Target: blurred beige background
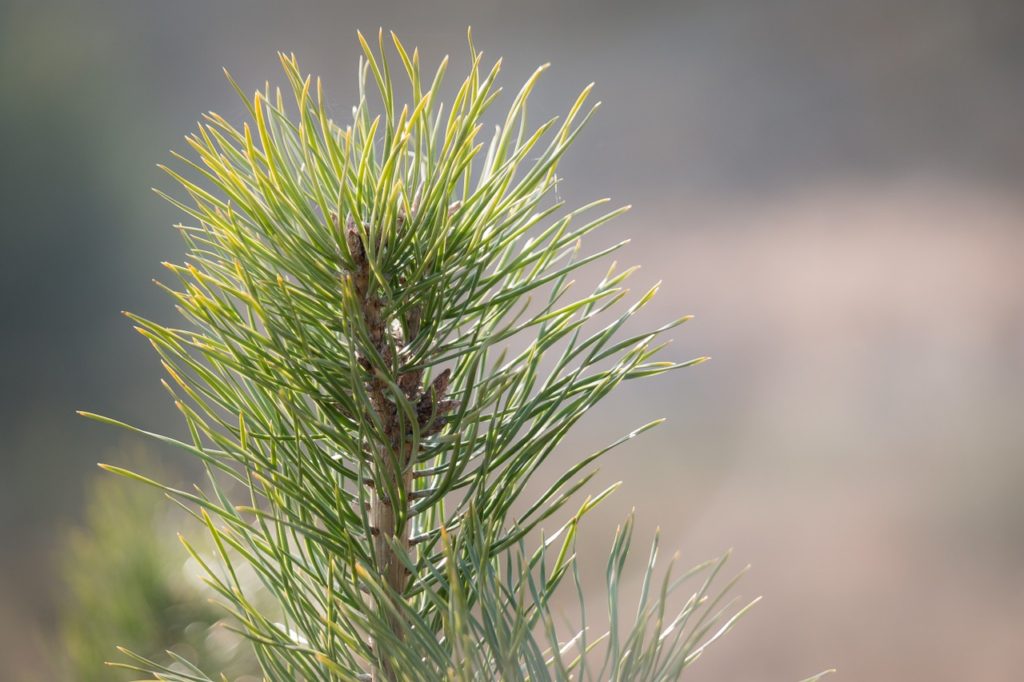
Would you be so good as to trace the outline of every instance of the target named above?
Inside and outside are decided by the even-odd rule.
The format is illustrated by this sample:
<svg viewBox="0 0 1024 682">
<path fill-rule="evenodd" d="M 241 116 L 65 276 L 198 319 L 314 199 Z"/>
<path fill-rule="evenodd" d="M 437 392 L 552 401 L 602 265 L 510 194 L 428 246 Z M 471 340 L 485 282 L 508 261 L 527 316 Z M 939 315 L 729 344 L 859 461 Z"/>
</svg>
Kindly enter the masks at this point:
<svg viewBox="0 0 1024 682">
<path fill-rule="evenodd" d="M 148 191 L 166 183 L 155 168 L 206 109 L 238 119 L 242 109 L 219 73 L 224 65 L 250 90 L 277 76 L 276 50 L 295 51 L 305 69 L 323 76 L 340 119 L 354 97 L 355 29 L 393 28 L 431 64 L 451 52 L 453 78 L 464 64 L 466 24 L 488 56 L 505 56 L 504 85 L 512 91 L 539 62 L 554 62 L 531 110 L 537 119 L 563 109 L 575 90 L 595 79 L 603 107 L 564 166 L 564 198 L 576 203 L 607 194 L 636 208 L 598 239 L 634 238 L 620 260 L 643 264 L 638 284 L 665 280 L 650 320 L 692 312 L 698 317 L 676 332 L 675 357 L 711 354 L 714 362 L 651 383 L 629 386 L 592 413 L 561 456 L 602 444 L 654 416 L 668 416 L 668 424 L 609 456 L 600 478 L 627 482 L 591 523 L 593 562 L 602 559 L 613 524 L 635 505 L 645 538 L 660 524 L 665 545 L 691 564 L 733 546 L 737 566 L 754 564 L 740 591 L 766 599 L 692 670 L 692 680 L 794 680 L 835 665 L 842 680 L 1017 681 L 1024 666 L 1024 168 L 1024 4 L 1013 0 L 817 0 L 669 2 L 398 2 L 0 2 L 0 463 L 0 681 L 55 680 L 53 630 L 62 590 L 55 573 L 57 538 L 77 521 L 83 490 L 97 460 L 116 460 L 127 439 L 72 415 L 83 407 L 159 430 L 181 431 L 171 407 L 162 397 L 157 359 L 117 313 L 123 308 L 168 319 L 169 307 L 148 280 L 183 251 L 169 225 L 178 217 Z"/>
</svg>

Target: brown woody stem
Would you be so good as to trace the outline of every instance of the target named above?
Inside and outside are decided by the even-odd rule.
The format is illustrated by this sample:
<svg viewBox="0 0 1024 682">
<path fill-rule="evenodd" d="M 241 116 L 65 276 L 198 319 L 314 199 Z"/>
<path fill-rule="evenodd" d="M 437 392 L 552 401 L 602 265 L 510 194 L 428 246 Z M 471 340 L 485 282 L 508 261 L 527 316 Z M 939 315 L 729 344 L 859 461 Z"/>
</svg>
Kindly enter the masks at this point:
<svg viewBox="0 0 1024 682">
<path fill-rule="evenodd" d="M 378 574 L 395 603 L 375 603 L 378 609 L 387 619 L 395 639 L 402 640 L 407 626 L 398 615 L 404 605 L 400 601 L 406 589 L 408 572 L 399 552 L 410 553 L 409 505 L 414 496 L 412 489 L 413 472 L 410 464 L 413 448 L 408 430 L 398 417 L 397 405 L 389 396 L 388 384 L 379 377 L 392 373 L 396 364 L 392 349 L 403 347 L 400 330 L 396 331 L 389 322 L 384 300 L 370 291 L 371 272 L 364 245 L 353 220 L 349 217 L 346 228 L 348 244 L 354 263 L 349 279 L 362 310 L 362 317 L 376 356 L 383 361 L 383 366 L 375 366 L 366 353 L 359 357 L 360 364 L 368 375 L 366 385 L 373 408 L 383 426 L 383 440 L 379 458 L 371 458 L 379 468 L 365 483 L 370 490 L 369 515 L 371 540 Z M 394 378 L 405 398 L 416 405 L 422 436 L 440 431 L 444 414 L 451 410 L 451 401 L 443 401 L 451 373 L 445 371 L 426 390 L 422 385 L 422 370 L 411 370 Z M 377 642 L 373 642 L 372 681 L 377 682 L 397 682 L 395 673 Z M 414 307 L 403 321 L 410 340 L 418 333 L 421 322 L 419 309 Z"/>
</svg>

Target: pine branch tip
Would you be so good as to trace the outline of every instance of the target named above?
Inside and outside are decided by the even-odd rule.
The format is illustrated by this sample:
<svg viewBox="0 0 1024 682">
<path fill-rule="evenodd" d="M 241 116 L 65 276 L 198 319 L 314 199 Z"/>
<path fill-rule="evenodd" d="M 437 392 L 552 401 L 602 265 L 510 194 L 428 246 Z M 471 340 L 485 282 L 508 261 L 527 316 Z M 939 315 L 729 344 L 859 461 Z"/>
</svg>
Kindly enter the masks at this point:
<svg viewBox="0 0 1024 682">
<path fill-rule="evenodd" d="M 513 594 L 536 575 L 546 582 L 544 551 L 549 544 L 558 555 L 550 587 L 578 568 L 579 521 L 624 482 L 588 493 L 604 452 L 667 420 L 660 417 L 577 461 L 535 502 L 526 483 L 579 417 L 620 382 L 711 360 L 658 361 L 668 326 L 618 333 L 664 283 L 630 291 L 626 280 L 640 265 L 600 275 L 606 256 L 632 239 L 592 252 L 583 237 L 633 207 L 602 198 L 579 207 L 564 206 L 557 164 L 600 101 L 590 100 L 597 83 L 586 84 L 563 117 L 528 124 L 525 102 L 550 61 L 536 67 L 487 141 L 483 114 L 503 90 L 496 78 L 505 61 L 477 51 L 468 25 L 469 65 L 451 107 L 439 102 L 449 55 L 434 73 L 421 73 L 418 47 L 408 51 L 396 31 L 379 26 L 376 46 L 358 28 L 359 96 L 350 124 L 330 119 L 319 79 L 300 71 L 295 53 L 275 52 L 285 72 L 282 87 L 242 92 L 226 67 L 221 69 L 250 114 L 236 124 L 210 111 L 186 139 L 190 156 L 171 151 L 170 174 L 184 200 L 151 188 L 187 214 L 192 227 L 176 224 L 195 265 L 160 262 L 176 276 L 163 285 L 189 326 L 165 326 L 121 310 L 157 351 L 169 377 L 159 379 L 188 428 L 181 441 L 79 410 L 78 415 L 115 425 L 186 451 L 205 467 L 209 479 L 170 486 L 103 462 L 98 468 L 157 487 L 213 535 L 194 547 L 175 533 L 218 596 L 207 601 L 262 619 L 260 608 L 243 596 L 234 564 L 301 572 L 317 599 L 296 605 L 296 620 L 261 633 L 256 619 L 227 629 L 284 645 L 270 655 L 286 662 L 301 652 L 303 672 L 320 665 L 331 678 L 386 680 L 444 677 L 452 644 L 475 622 L 474 604 L 487 604 L 495 587 Z M 542 546 L 518 586 L 475 568 L 531 547 L 540 534 Z M 591 648 L 583 621 L 578 635 L 543 663 L 572 677 Z M 611 559 L 624 565 L 637 524 L 635 505 L 617 526 Z M 536 330 L 536 350 L 517 357 L 517 344 Z M 575 643 L 580 663 L 559 660 Z M 534 504 L 522 518 L 512 514 L 524 500 Z M 124 667 L 154 665 L 133 654 Z M 623 319 L 595 329 L 606 313 Z M 548 538 L 544 525 L 557 522 L 558 532 Z"/>
</svg>

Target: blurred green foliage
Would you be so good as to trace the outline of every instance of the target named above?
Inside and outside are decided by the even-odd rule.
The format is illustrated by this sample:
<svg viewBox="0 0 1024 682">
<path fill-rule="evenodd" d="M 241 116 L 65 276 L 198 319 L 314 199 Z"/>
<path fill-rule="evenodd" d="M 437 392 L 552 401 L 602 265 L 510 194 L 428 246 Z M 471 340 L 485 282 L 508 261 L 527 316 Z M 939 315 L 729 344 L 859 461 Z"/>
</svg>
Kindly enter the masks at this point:
<svg viewBox="0 0 1024 682">
<path fill-rule="evenodd" d="M 213 593 L 194 575 L 200 569 L 188 566 L 184 549 L 174 540 L 176 527 L 188 519 L 180 510 L 169 510 L 160 494 L 140 486 L 127 486 L 103 475 L 92 482 L 88 493 L 82 526 L 69 532 L 64 544 L 62 567 L 67 592 L 61 615 L 61 645 L 66 654 L 67 675 L 77 682 L 106 682 L 137 679 L 137 673 L 110 668 L 104 663 L 117 655 L 115 644 L 145 653 L 155 660 L 168 661 L 167 650 L 216 667 L 234 680 L 244 680 L 246 672 L 258 670 L 247 646 L 242 646 L 240 638 L 219 623 L 224 612 L 209 601 Z"/>
</svg>

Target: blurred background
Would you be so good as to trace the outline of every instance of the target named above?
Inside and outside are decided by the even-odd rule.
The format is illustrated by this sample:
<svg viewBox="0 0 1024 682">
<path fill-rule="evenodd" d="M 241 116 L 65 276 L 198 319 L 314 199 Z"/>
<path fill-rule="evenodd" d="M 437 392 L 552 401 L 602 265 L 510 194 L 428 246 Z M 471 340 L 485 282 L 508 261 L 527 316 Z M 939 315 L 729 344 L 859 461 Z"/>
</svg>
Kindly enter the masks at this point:
<svg viewBox="0 0 1024 682">
<path fill-rule="evenodd" d="M 91 3 L 0 0 L 0 664 L 0 681 L 62 680 L 63 630 L 76 575 L 107 576 L 66 538 L 110 512 L 83 513 L 100 461 L 124 462 L 139 442 L 74 415 L 82 407 L 158 431 L 181 433 L 175 411 L 160 387 L 157 357 L 118 313 L 123 308 L 168 321 L 171 307 L 149 280 L 184 251 L 171 225 L 180 218 L 148 189 L 170 186 L 157 169 L 206 109 L 240 121 L 243 108 L 220 74 L 225 65 L 248 91 L 279 78 L 276 50 L 295 51 L 304 69 L 322 76 L 340 121 L 355 101 L 356 29 L 393 28 L 432 65 L 451 52 L 453 80 L 465 67 L 465 26 L 488 56 L 505 58 L 503 84 L 513 92 L 538 63 L 553 62 L 530 109 L 536 121 L 564 110 L 578 90 L 594 79 L 603 107 L 563 166 L 563 195 L 571 204 L 607 195 L 636 207 L 599 239 L 634 238 L 619 260 L 644 264 L 637 285 L 665 281 L 649 319 L 697 315 L 675 334 L 674 358 L 711 354 L 713 362 L 645 384 L 628 385 L 589 416 L 560 456 L 567 460 L 658 415 L 669 423 L 606 458 L 600 478 L 627 482 L 589 524 L 595 563 L 604 556 L 615 523 L 634 506 L 647 538 L 660 524 L 664 543 L 691 565 L 733 546 L 736 565 L 754 564 L 739 592 L 765 600 L 693 668 L 689 680 L 795 680 L 835 665 L 842 680 L 1018 680 L 1024 665 L 1024 77 L 1024 4 L 1017 0 L 543 1 L 454 0 L 434 3 L 95 0 Z M 154 450 L 163 468 L 189 476 L 181 454 Z"/>
</svg>

